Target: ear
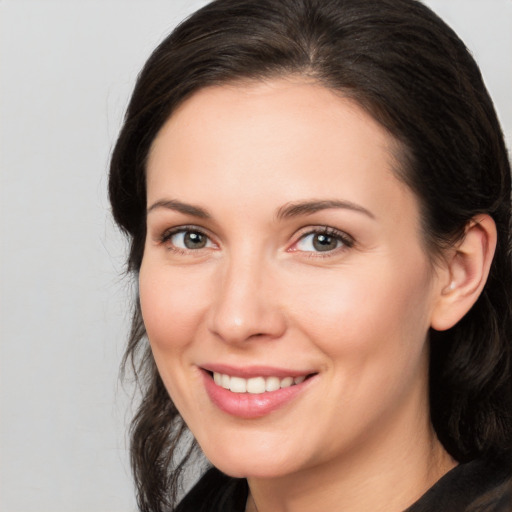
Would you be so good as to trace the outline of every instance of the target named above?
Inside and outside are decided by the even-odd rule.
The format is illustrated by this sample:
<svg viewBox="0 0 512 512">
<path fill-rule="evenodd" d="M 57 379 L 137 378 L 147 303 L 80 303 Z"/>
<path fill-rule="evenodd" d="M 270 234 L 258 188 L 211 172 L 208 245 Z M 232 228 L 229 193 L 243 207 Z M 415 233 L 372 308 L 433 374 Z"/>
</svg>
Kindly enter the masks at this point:
<svg viewBox="0 0 512 512">
<path fill-rule="evenodd" d="M 438 276 L 440 280 L 438 296 L 431 317 L 431 328 L 442 331 L 452 327 L 467 313 L 477 300 L 485 285 L 495 251 L 497 236 L 495 223 L 489 215 L 482 214 L 475 217 L 468 222 L 463 239 L 447 252 L 446 265 Z"/>
</svg>

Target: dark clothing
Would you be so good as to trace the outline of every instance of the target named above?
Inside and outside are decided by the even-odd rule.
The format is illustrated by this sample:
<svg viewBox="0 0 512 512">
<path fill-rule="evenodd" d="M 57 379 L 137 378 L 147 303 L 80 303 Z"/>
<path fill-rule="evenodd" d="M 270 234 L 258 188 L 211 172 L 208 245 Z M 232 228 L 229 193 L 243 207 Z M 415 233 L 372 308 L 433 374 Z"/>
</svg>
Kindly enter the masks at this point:
<svg viewBox="0 0 512 512">
<path fill-rule="evenodd" d="M 512 512 L 512 464 L 494 462 L 474 461 L 456 467 L 445 475 L 416 502 L 403 512 Z M 203 476 L 179 505 L 175 512 L 244 512 L 248 495 L 248 486 L 246 480 L 228 477 L 213 467 Z"/>
<path fill-rule="evenodd" d="M 205 474 L 180 503 L 175 512 L 245 512 L 246 503 L 248 495 L 248 486 L 246 480 L 233 478 L 227 476 L 215 468 L 212 468 Z"/>
</svg>

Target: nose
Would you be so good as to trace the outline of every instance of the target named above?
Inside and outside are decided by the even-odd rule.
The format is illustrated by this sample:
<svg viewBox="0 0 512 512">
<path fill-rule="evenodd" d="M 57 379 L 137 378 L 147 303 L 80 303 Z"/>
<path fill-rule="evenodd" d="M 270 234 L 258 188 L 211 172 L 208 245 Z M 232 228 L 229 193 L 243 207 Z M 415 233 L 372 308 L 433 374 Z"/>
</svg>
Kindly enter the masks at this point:
<svg viewBox="0 0 512 512">
<path fill-rule="evenodd" d="M 276 339 L 283 335 L 286 329 L 286 320 L 284 312 L 278 303 L 277 283 L 274 275 L 269 270 L 262 259 L 253 256 L 249 258 L 241 258 L 237 261 L 231 260 L 223 269 L 219 269 L 218 278 L 215 283 L 215 291 L 208 317 L 208 326 L 210 331 L 224 341 L 230 343 L 240 343 L 254 339 Z"/>
</svg>

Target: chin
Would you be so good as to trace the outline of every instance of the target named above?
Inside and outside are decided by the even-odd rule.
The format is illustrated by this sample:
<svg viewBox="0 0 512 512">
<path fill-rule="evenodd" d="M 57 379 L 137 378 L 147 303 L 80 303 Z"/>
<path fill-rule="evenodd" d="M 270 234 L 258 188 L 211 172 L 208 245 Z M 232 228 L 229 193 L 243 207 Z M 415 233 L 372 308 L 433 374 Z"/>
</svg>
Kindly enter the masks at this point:
<svg viewBox="0 0 512 512">
<path fill-rule="evenodd" d="M 294 472 L 293 469 L 284 464 L 283 465 L 275 461 L 270 460 L 254 461 L 249 459 L 243 460 L 245 461 L 239 460 L 234 461 L 224 460 L 215 462 L 211 461 L 215 467 L 224 473 L 235 478 L 258 479 L 274 479 L 286 476 Z"/>
<path fill-rule="evenodd" d="M 282 477 L 297 471 L 299 463 L 297 453 L 281 453 L 272 446 L 267 446 L 266 449 L 259 447 L 252 449 L 248 446 L 241 444 L 237 444 L 223 450 L 218 444 L 213 450 L 203 450 L 209 461 L 217 468 L 224 473 L 232 477 L 239 478 L 253 478 L 270 479 Z"/>
</svg>

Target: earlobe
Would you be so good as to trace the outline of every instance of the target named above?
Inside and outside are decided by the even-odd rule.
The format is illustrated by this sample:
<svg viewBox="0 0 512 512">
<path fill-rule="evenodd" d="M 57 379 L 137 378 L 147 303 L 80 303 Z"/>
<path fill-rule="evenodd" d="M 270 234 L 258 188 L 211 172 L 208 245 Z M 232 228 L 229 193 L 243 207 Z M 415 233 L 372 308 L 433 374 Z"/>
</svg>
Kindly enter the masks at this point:
<svg viewBox="0 0 512 512">
<path fill-rule="evenodd" d="M 454 326 L 471 308 L 477 300 L 485 286 L 494 254 L 497 239 L 496 226 L 490 215 L 483 214 L 474 217 L 467 225 L 463 239 L 454 246 L 446 263 L 445 279 L 444 283 L 440 283 L 440 290 L 431 317 L 431 327 L 437 330 L 445 330 Z"/>
</svg>

